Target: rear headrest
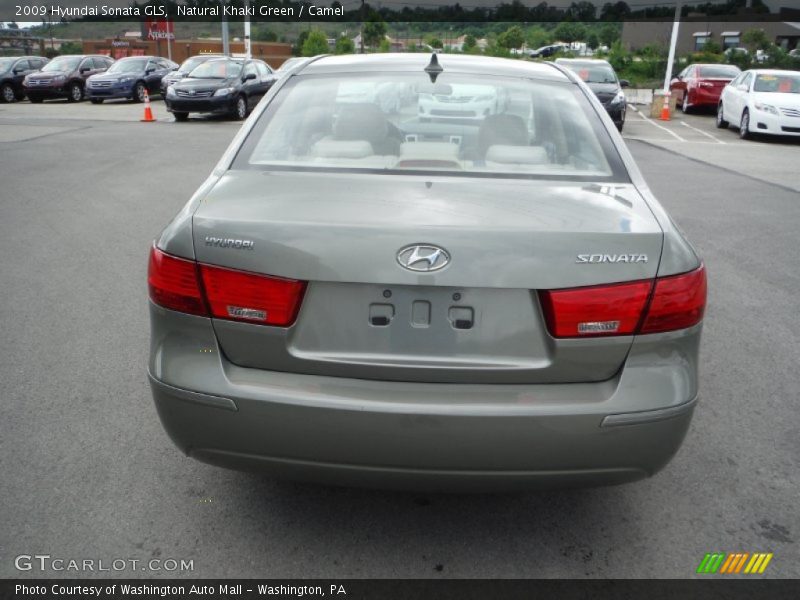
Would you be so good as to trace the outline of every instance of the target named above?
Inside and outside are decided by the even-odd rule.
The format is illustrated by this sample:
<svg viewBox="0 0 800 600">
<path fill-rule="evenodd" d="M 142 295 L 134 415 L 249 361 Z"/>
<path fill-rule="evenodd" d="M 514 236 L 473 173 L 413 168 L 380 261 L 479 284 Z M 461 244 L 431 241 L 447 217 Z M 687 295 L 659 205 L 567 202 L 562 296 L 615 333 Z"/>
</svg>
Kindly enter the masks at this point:
<svg viewBox="0 0 800 600">
<path fill-rule="evenodd" d="M 337 117 L 333 127 L 334 138 L 338 140 L 367 140 L 375 145 L 386 139 L 388 131 L 388 120 L 377 105 L 366 103 L 342 105 L 341 111 Z"/>
<path fill-rule="evenodd" d="M 317 141 L 312 147 L 311 154 L 316 157 L 325 158 L 337 158 L 360 159 L 374 155 L 374 151 L 372 146 L 367 140 L 334 140 L 328 138 Z"/>
<path fill-rule="evenodd" d="M 528 130 L 524 120 L 520 116 L 509 114 L 501 114 L 499 115 L 491 115 L 485 118 L 479 129 L 478 138 L 479 151 L 483 156 L 491 146 L 496 145 L 527 146 L 529 142 Z"/>
<path fill-rule="evenodd" d="M 487 163 L 494 162 L 492 163 L 527 165 L 534 165 L 545 164 L 549 162 L 546 150 L 540 146 L 491 145 L 487 151 L 485 159 Z"/>
</svg>

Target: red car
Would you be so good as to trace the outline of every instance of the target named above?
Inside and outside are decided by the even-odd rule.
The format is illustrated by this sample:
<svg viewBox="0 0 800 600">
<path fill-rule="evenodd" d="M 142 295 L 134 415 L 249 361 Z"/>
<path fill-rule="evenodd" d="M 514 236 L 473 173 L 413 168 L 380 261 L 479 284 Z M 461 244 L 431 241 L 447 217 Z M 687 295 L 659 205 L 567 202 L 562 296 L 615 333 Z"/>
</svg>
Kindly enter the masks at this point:
<svg viewBox="0 0 800 600">
<path fill-rule="evenodd" d="M 683 112 L 688 112 L 694 108 L 704 106 L 717 106 L 723 89 L 727 84 L 741 73 L 740 69 L 734 65 L 718 64 L 692 64 L 687 67 L 670 82 L 670 92 L 678 97 Z"/>
</svg>

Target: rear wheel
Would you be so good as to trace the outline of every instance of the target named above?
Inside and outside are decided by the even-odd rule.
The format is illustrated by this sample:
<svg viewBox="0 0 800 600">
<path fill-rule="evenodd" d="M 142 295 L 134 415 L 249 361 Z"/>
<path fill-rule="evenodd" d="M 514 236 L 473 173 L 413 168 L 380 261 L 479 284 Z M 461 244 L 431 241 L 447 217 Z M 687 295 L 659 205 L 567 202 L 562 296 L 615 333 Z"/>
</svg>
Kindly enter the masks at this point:
<svg viewBox="0 0 800 600">
<path fill-rule="evenodd" d="M 739 133 L 739 137 L 744 140 L 752 138 L 752 134 L 750 131 L 750 121 L 749 112 L 746 108 L 742 115 L 740 124 Z"/>
<path fill-rule="evenodd" d="M 13 102 L 17 99 L 13 87 L 7 83 L 2 86 L 0 90 L 0 102 L 9 103 Z"/>
<path fill-rule="evenodd" d="M 90 102 L 93 104 L 102 104 L 104 100 L 103 98 L 90 98 Z"/>
<path fill-rule="evenodd" d="M 683 95 L 682 106 L 681 104 L 681 109 L 683 113 L 687 114 L 690 112 L 689 95 L 687 90 Z"/>
<path fill-rule="evenodd" d="M 143 82 L 137 82 L 133 90 L 132 100 L 135 102 L 144 102 L 146 93 L 146 88 Z"/>
<path fill-rule="evenodd" d="M 173 115 L 175 119 L 175 121 L 182 122 L 186 121 L 188 118 L 188 113 L 184 112 L 173 112 Z"/>
<path fill-rule="evenodd" d="M 717 107 L 716 122 L 716 127 L 720 129 L 724 129 L 728 127 L 729 123 L 723 118 L 723 106 L 721 102 Z"/>
<path fill-rule="evenodd" d="M 69 102 L 80 102 L 83 98 L 83 89 L 76 81 L 68 85 L 67 92 L 67 98 Z"/>
<path fill-rule="evenodd" d="M 244 96 L 238 96 L 234 110 L 234 117 L 239 120 L 243 120 L 247 115 L 247 102 Z"/>
</svg>

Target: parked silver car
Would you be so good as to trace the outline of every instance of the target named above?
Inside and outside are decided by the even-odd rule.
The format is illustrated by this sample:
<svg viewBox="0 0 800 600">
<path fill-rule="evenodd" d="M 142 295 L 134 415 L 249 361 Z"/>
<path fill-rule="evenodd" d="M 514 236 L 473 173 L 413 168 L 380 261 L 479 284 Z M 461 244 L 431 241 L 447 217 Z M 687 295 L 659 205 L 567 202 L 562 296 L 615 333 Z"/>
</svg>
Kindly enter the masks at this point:
<svg viewBox="0 0 800 600">
<path fill-rule="evenodd" d="M 652 195 L 602 104 L 576 75 L 557 65 L 468 56 L 410 54 L 324 57 L 310 61 L 276 83 L 244 125 L 208 179 L 153 244 L 148 264 L 152 335 L 149 374 L 158 413 L 172 440 L 191 457 L 217 465 L 264 470 L 277 476 L 335 484 L 451 490 L 481 490 L 622 483 L 653 475 L 669 461 L 682 443 L 696 404 L 698 352 L 706 295 L 703 263 Z M 503 111 L 478 120 L 422 122 L 413 90 L 443 94 L 467 85 L 491 86 L 506 99 Z M 397 111 L 386 115 L 376 103 L 337 102 L 340 88 L 389 84 L 405 99 Z"/>
</svg>

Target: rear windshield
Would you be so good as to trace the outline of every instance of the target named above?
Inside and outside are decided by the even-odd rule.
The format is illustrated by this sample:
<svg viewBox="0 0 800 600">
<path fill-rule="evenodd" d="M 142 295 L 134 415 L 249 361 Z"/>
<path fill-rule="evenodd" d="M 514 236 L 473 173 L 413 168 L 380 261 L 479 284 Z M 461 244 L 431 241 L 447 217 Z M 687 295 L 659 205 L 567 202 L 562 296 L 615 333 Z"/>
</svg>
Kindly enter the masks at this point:
<svg viewBox="0 0 800 600">
<path fill-rule="evenodd" d="M 262 115 L 237 156 L 236 167 L 327 169 L 362 169 L 384 172 L 436 171 L 462 175 L 551 177 L 601 179 L 623 176 L 619 159 L 600 120 L 581 90 L 575 84 L 512 78 L 444 73 L 433 84 L 425 73 L 380 73 L 327 76 L 294 76 Z"/>
<path fill-rule="evenodd" d="M 706 66 L 698 67 L 698 77 L 719 78 L 728 78 L 732 79 L 739 75 L 741 71 L 737 67 L 720 65 L 721 66 Z"/>
<path fill-rule="evenodd" d="M 217 79 L 225 79 L 235 77 L 241 73 L 242 67 L 241 63 L 230 61 L 211 60 L 203 63 L 190 72 L 189 78 Z"/>
<path fill-rule="evenodd" d="M 108 74 L 117 73 L 131 73 L 144 71 L 147 63 L 149 59 L 135 59 L 131 60 L 120 60 L 111 65 L 107 72 Z"/>
<path fill-rule="evenodd" d="M 765 74 L 763 75 L 758 75 L 755 81 L 753 90 L 756 92 L 779 93 L 789 93 L 800 94 L 800 74 L 796 75 L 777 75 Z"/>
<path fill-rule="evenodd" d="M 42 72 L 48 72 L 71 71 L 76 69 L 82 58 L 78 56 L 72 56 L 70 57 L 59 57 L 54 59 L 42 68 Z"/>
<path fill-rule="evenodd" d="M 594 64 L 559 63 L 575 73 L 584 81 L 588 83 L 607 83 L 612 84 L 617 82 L 617 78 L 613 70 L 610 65 Z"/>
</svg>

